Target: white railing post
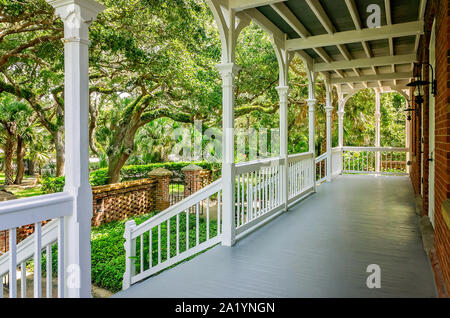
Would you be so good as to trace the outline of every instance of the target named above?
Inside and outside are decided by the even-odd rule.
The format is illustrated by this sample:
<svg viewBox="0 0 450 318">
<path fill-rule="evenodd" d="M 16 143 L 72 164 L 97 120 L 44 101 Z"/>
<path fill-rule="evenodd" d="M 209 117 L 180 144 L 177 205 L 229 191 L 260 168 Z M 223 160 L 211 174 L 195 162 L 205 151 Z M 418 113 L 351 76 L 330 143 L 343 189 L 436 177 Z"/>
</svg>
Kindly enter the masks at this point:
<svg viewBox="0 0 450 318">
<path fill-rule="evenodd" d="M 105 7 L 92 0 L 47 0 L 55 9 L 55 14 L 60 16 L 64 24 L 65 90 L 64 94 L 65 106 L 65 154 L 66 158 L 65 171 L 66 180 L 64 191 L 74 195 L 73 214 L 65 218 L 65 277 L 66 297 L 77 298 L 81 297 L 86 298 L 91 296 L 91 267 L 90 240 L 92 209 L 92 191 L 89 182 L 89 143 L 88 132 L 89 110 L 89 60 L 88 56 L 89 38 L 89 25 Z"/>
<path fill-rule="evenodd" d="M 124 241 L 125 257 L 125 271 L 123 277 L 123 290 L 128 289 L 131 285 L 131 279 L 135 272 L 135 261 L 134 257 L 136 256 L 136 241 L 132 239 L 132 232 L 135 227 L 136 229 L 136 224 L 134 220 L 126 221 L 125 228 L 124 236 L 125 242 Z"/>
<path fill-rule="evenodd" d="M 236 64 L 231 63 L 216 65 L 221 73 L 223 82 L 223 154 L 222 173 L 223 187 L 222 244 L 225 246 L 234 246 L 236 233 L 235 225 L 235 178 L 234 141 L 234 80 L 239 68 Z"/>
<path fill-rule="evenodd" d="M 276 88 L 278 92 L 280 99 L 280 157 L 284 159 L 284 166 L 282 169 L 282 187 L 280 190 L 285 211 L 287 211 L 288 207 L 288 195 L 289 197 L 288 188 L 289 181 L 288 176 L 288 119 L 288 94 L 289 86 L 280 86 Z"/>
</svg>

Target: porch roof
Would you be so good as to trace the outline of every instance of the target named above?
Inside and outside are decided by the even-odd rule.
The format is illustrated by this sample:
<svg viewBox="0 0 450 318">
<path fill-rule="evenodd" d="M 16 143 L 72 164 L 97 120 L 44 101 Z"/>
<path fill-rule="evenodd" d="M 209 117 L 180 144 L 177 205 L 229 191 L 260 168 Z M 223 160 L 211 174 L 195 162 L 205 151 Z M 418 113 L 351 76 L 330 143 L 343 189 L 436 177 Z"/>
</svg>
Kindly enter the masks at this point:
<svg viewBox="0 0 450 318">
<path fill-rule="evenodd" d="M 412 72 L 420 37 L 423 32 L 423 22 L 426 0 L 290 0 L 286 1 L 276 0 L 230 0 L 229 4 L 232 9 L 246 15 L 277 39 L 284 42 L 287 50 L 294 52 L 311 64 L 314 72 L 329 73 L 332 85 L 342 86 L 343 91 L 373 87 L 378 87 L 383 91 L 406 89 L 406 85 L 412 77 Z M 373 11 L 367 9 L 372 5 L 377 5 L 380 10 L 381 27 L 369 29 L 367 21 Z"/>
</svg>

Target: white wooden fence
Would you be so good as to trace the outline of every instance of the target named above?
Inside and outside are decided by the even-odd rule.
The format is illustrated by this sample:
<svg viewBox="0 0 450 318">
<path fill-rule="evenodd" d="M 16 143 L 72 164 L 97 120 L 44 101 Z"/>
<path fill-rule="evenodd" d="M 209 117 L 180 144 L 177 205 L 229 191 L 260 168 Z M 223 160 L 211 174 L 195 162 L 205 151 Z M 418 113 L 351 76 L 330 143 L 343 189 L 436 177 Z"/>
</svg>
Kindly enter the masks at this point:
<svg viewBox="0 0 450 318">
<path fill-rule="evenodd" d="M 328 156 L 327 158 L 327 153 L 325 153 L 315 159 L 316 179 L 316 184 L 318 185 L 322 183 L 327 180 L 328 175 L 327 174 L 327 170 L 328 172 L 327 166 L 329 163 Z"/>
<path fill-rule="evenodd" d="M 220 242 L 221 234 L 222 180 L 220 179 L 137 226 L 134 221 L 127 221 L 124 235 L 125 241 L 124 245 L 126 256 L 126 266 L 123 281 L 123 288 L 127 289 L 131 285 L 198 253 Z M 216 228 L 212 232 L 210 219 L 213 208 L 216 221 Z M 200 205 L 204 205 L 206 212 L 206 219 L 200 219 Z"/>
<path fill-rule="evenodd" d="M 72 214 L 73 204 L 73 197 L 66 193 L 58 193 L 49 195 L 5 202 L 0 207 L 0 230 L 8 230 L 9 238 L 8 251 L 0 257 L 0 276 L 1 280 L 8 274 L 8 296 L 16 299 L 18 287 L 17 273 L 20 273 L 20 294 L 23 299 L 27 296 L 26 273 L 27 262 L 33 259 L 33 280 L 34 298 L 42 298 L 42 281 L 41 262 L 44 250 L 46 255 L 46 267 L 45 271 L 46 283 L 46 298 L 52 298 L 52 277 L 56 274 L 58 278 L 58 297 L 64 297 L 64 217 Z M 17 228 L 30 224 L 34 224 L 34 233 L 18 244 L 16 240 Z M 55 243 L 58 247 L 57 259 L 58 267 L 57 273 L 52 273 L 52 247 Z M 5 296 L 2 285 L 0 289 L 0 299 Z M 42 227 L 41 223 L 48 220 L 53 220 Z"/>
<path fill-rule="evenodd" d="M 399 174 L 407 174 L 407 156 L 408 148 L 380 147 L 343 147 L 343 172 L 353 174 L 383 174 L 387 175 L 392 174 L 398 175 Z"/>
</svg>

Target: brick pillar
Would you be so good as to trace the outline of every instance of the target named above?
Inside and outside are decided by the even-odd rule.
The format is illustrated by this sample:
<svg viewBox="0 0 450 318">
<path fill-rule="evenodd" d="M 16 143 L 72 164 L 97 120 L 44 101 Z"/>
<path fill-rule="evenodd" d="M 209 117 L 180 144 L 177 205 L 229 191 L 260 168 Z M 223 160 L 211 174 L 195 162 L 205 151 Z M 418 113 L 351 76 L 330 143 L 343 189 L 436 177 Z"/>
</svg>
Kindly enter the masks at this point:
<svg viewBox="0 0 450 318">
<path fill-rule="evenodd" d="M 155 200 L 156 204 L 156 211 L 162 211 L 166 209 L 170 206 L 169 191 L 170 180 L 173 173 L 166 169 L 162 168 L 158 168 L 153 170 L 149 173 L 149 177 L 157 181 L 155 194 L 156 196 Z"/>
<path fill-rule="evenodd" d="M 183 168 L 182 171 L 184 173 L 185 177 L 184 197 L 187 197 L 192 194 L 196 192 L 209 184 L 211 179 L 211 171 L 202 168 L 202 167 L 192 164 Z"/>
</svg>

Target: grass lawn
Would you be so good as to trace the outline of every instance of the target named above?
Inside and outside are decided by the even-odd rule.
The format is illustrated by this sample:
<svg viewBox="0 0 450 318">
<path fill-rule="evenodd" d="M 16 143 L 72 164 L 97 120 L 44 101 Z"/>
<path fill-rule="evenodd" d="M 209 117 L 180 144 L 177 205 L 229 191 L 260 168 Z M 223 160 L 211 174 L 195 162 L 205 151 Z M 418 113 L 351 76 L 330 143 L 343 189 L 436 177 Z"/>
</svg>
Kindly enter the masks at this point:
<svg viewBox="0 0 450 318">
<path fill-rule="evenodd" d="M 3 186 L 6 188 L 4 189 L 12 193 L 18 198 L 23 198 L 37 196 L 45 194 L 45 193 L 42 189 L 41 185 L 31 186 L 24 186 L 16 185 L 8 186 L 4 186 L 4 181 L 5 181 L 5 176 L 3 172 L 0 172 L 0 186 Z M 24 175 L 24 180 L 23 180 L 25 184 L 29 181 L 34 181 L 34 177 Z"/>
</svg>

